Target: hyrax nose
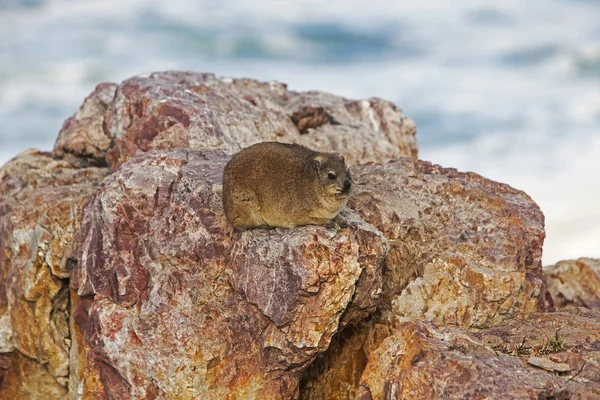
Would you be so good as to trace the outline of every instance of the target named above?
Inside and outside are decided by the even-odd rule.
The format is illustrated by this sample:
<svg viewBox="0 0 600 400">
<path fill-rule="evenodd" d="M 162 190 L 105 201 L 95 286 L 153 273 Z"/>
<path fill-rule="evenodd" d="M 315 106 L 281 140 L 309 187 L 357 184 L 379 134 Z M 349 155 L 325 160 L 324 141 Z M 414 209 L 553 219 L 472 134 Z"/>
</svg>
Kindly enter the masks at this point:
<svg viewBox="0 0 600 400">
<path fill-rule="evenodd" d="M 344 183 L 343 189 L 344 191 L 348 191 L 351 187 L 351 183 L 350 180 L 345 180 Z"/>
</svg>

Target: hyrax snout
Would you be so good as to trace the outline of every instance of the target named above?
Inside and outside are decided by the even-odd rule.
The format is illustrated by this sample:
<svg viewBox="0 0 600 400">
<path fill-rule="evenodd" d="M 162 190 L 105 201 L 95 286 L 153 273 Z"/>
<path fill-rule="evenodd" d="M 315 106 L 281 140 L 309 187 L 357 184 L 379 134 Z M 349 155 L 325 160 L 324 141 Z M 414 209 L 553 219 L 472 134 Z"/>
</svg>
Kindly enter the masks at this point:
<svg viewBox="0 0 600 400">
<path fill-rule="evenodd" d="M 287 144 L 275 142 L 265 142 L 249 146 L 233 156 L 224 169 L 223 182 L 223 203 L 226 216 L 235 227 L 242 229 L 261 227 L 292 227 L 311 224 L 326 224 L 336 216 L 344 205 L 351 190 L 352 180 L 343 157 L 333 153 L 321 153 L 297 144 Z"/>
</svg>

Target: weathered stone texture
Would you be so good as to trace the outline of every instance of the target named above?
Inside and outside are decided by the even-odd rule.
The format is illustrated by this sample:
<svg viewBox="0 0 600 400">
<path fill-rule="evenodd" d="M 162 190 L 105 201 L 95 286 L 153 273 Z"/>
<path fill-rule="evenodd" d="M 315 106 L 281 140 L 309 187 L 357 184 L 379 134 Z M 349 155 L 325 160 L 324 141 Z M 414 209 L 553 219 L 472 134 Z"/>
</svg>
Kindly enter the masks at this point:
<svg viewBox="0 0 600 400">
<path fill-rule="evenodd" d="M 53 398 L 44 396 L 48 393 L 65 393 L 69 371 L 69 358 L 70 333 L 68 325 L 69 311 L 69 298 L 66 279 L 70 274 L 67 258 L 73 237 L 77 229 L 80 204 L 93 190 L 105 176 L 107 169 L 87 167 L 75 158 L 57 159 L 51 155 L 30 150 L 19 155 L 1 168 L 0 176 L 0 353 L 13 352 L 6 376 L 10 376 L 0 386 L 0 397 L 12 392 L 10 379 L 25 379 L 21 382 L 20 393 L 29 393 L 30 398 Z M 39 376 L 39 380 L 30 379 L 30 375 Z"/>
<path fill-rule="evenodd" d="M 587 258 L 581 258 L 577 260 L 560 261 L 555 265 L 544 267 L 544 270 L 548 284 L 548 289 L 551 294 L 557 309 L 563 309 L 569 307 L 577 307 L 581 306 L 600 311 L 600 260 Z"/>
<path fill-rule="evenodd" d="M 547 295 L 541 264 L 542 243 L 545 236 L 543 215 L 536 204 L 526 194 L 507 185 L 491 181 L 473 173 L 463 173 L 426 162 L 405 158 L 393 162 L 352 167 L 356 191 L 347 204 L 365 220 L 382 231 L 391 244 L 387 260 L 384 287 L 383 319 L 390 322 L 420 319 L 472 328 L 484 328 L 503 323 L 522 312 L 543 311 L 552 308 Z"/>
<path fill-rule="evenodd" d="M 297 142 L 321 151 L 336 151 L 344 154 L 349 164 L 372 161 L 382 162 L 402 156 L 417 156 L 414 122 L 403 115 L 400 109 L 390 102 L 378 99 L 358 101 L 346 99 L 323 92 L 292 92 L 282 83 L 265 83 L 247 79 L 218 78 L 211 74 L 164 72 L 143 77 L 139 76 L 123 82 L 117 89 L 114 101 L 110 103 L 105 118 L 105 133 L 114 140 L 106 160 L 113 169 L 138 151 L 184 147 L 207 150 L 221 150 L 228 154 L 232 154 L 249 145 L 263 141 Z M 335 122 L 321 125 L 302 135 L 290 117 L 297 111 L 308 107 L 324 109 Z"/>
<path fill-rule="evenodd" d="M 48 370 L 44 365 L 23 355 L 18 351 L 6 354 L 0 354 L 0 398 L 9 400 L 37 400 L 66 399 L 68 394 L 67 388 L 57 383 L 56 378 Z"/>
<path fill-rule="evenodd" d="M 396 323 L 412 320 L 425 320 L 473 329 L 481 329 L 506 323 L 524 313 L 550 309 L 541 268 L 541 248 L 544 237 L 543 216 L 536 204 L 524 193 L 472 173 L 463 173 L 406 158 L 384 164 L 371 164 L 352 167 L 355 191 L 347 205 L 363 218 L 381 230 L 388 240 L 390 248 L 387 257 L 383 285 L 383 301 L 376 316 L 359 329 L 342 333 L 328 352 L 318 358 L 314 366 L 305 374 L 301 394 L 302 399 L 352 399 L 357 391 L 356 381 L 365 365 L 359 361 L 368 357 L 377 342 L 390 333 Z"/>
<path fill-rule="evenodd" d="M 429 323 L 415 322 L 401 324 L 369 357 L 361 382 L 358 399 L 455 399 L 476 398 L 529 399 L 549 398 L 562 399 L 600 399 L 600 314 L 585 311 L 579 314 L 555 313 L 533 313 L 521 319 L 517 319 L 504 326 L 481 331 L 475 334 L 456 328 L 435 326 Z M 554 366 L 559 371 L 551 371 L 535 366 L 541 359 L 543 365 Z"/>
<path fill-rule="evenodd" d="M 81 388 L 85 398 L 101 383 L 110 398 L 223 398 L 227 397 L 268 399 L 289 398 L 296 393 L 301 371 L 321 352 L 327 348 L 332 336 L 345 324 L 376 309 L 381 292 L 381 272 L 386 243 L 380 232 L 359 220 L 349 228 L 307 227 L 290 230 L 282 229 L 233 232 L 226 222 L 221 205 L 221 175 L 227 158 L 221 153 L 180 149 L 172 151 L 156 151 L 134 157 L 106 179 L 85 209 L 74 255 L 79 261 L 71 282 L 78 294 L 78 309 L 74 312 L 75 330 L 83 334 L 78 351 L 87 355 L 87 367 L 73 378 L 73 385 Z M 364 293 L 355 293 L 358 286 L 365 288 Z"/>
<path fill-rule="evenodd" d="M 532 398 L 600 398 L 600 319 L 597 312 L 578 308 L 568 313 L 542 313 L 554 310 L 545 279 L 559 308 L 578 306 L 599 308 L 598 260 L 582 259 L 541 269 L 544 215 L 526 193 L 476 175 L 416 160 L 415 124 L 390 102 L 377 99 L 354 101 L 320 92 L 292 92 L 283 84 L 183 72 L 162 72 L 97 86 L 73 117 L 64 123 L 52 153 L 25 152 L 0 169 L 0 398 L 69 399 L 256 399 Z M 268 140 L 301 143 L 317 150 L 343 152 L 352 168 L 355 189 L 343 213 L 349 226 L 307 226 L 294 229 L 233 230 L 222 213 L 222 169 L 232 153 L 251 144 Z"/>
<path fill-rule="evenodd" d="M 374 324 L 372 322 L 353 325 L 345 329 L 339 334 L 335 336 L 326 352 L 320 354 L 303 376 L 300 388 L 300 399 L 307 400 L 337 400 L 354 399 L 358 393 L 360 380 L 366 365 L 368 355 L 378 347 L 384 339 L 393 333 L 391 327 L 383 324 Z"/>
<path fill-rule="evenodd" d="M 104 115 L 108 105 L 112 100 L 116 91 L 117 85 L 113 83 L 101 83 L 95 89 L 86 99 L 77 112 L 70 118 L 65 121 L 55 143 L 53 152 L 60 157 L 69 154 L 86 159 L 93 163 L 102 165 L 106 164 L 105 157 L 111 141 L 109 137 L 104 134 L 103 127 Z"/>
</svg>

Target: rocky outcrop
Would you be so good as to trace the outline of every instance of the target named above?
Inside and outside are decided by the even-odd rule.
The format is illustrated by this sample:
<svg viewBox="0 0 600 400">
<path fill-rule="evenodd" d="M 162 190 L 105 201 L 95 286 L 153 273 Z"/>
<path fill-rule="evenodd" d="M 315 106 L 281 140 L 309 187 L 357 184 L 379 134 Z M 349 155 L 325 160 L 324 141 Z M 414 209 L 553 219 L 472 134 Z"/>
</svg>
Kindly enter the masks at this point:
<svg viewBox="0 0 600 400">
<path fill-rule="evenodd" d="M 323 151 L 336 151 L 344 154 L 349 165 L 373 161 L 381 162 L 404 156 L 417 157 L 414 122 L 406 117 L 393 103 L 375 98 L 361 101 L 350 100 L 322 92 L 296 92 L 288 90 L 285 84 L 273 82 L 265 83 L 247 79 L 218 78 L 211 74 L 165 72 L 151 74 L 147 77 L 135 77 L 124 82 L 119 86 L 105 116 L 105 132 L 113 141 L 107 159 L 112 169 L 121 164 L 136 152 L 183 147 L 206 150 L 221 150 L 228 154 L 232 154 L 249 145 L 263 141 L 295 142 Z"/>
<path fill-rule="evenodd" d="M 80 298 L 78 309 L 74 311 L 75 331 L 80 332 L 79 354 L 84 347 L 88 367 L 73 379 L 73 384 L 84 397 L 99 390 L 96 384 L 100 382 L 110 398 L 255 398 L 268 399 L 291 398 L 297 390 L 300 373 L 318 354 L 327 348 L 333 335 L 348 323 L 364 317 L 376 308 L 381 292 L 381 271 L 387 243 L 378 230 L 359 220 L 350 228 L 305 227 L 293 230 L 281 229 L 233 232 L 226 222 L 221 207 L 221 177 L 226 158 L 220 153 L 181 149 L 172 151 L 155 151 L 132 158 L 105 180 L 85 209 L 73 257 L 79 260 L 71 283 Z"/>
<path fill-rule="evenodd" d="M 418 161 L 413 123 L 391 103 L 377 99 L 354 101 L 319 92 L 296 93 L 279 84 L 193 73 L 167 72 L 132 78 L 120 84 L 99 84 L 73 117 L 64 123 L 52 153 L 26 152 L 2 167 L 0 178 L 0 398 L 65 399 L 244 398 L 281 399 L 421 398 L 466 398 L 479 392 L 492 396 L 577 396 L 598 391 L 598 315 L 592 312 L 554 313 L 540 263 L 544 231 L 543 213 L 525 193 L 478 176 Z M 263 139 L 302 143 L 318 150 L 343 152 L 352 168 L 355 191 L 343 213 L 348 224 L 281 229 L 233 230 L 221 212 L 221 172 L 232 152 Z M 551 289 L 573 305 L 594 306 L 593 261 L 580 260 L 578 273 L 587 277 L 586 282 L 572 283 L 573 268 L 557 268 L 558 287 L 547 269 Z"/>
<path fill-rule="evenodd" d="M 369 357 L 361 382 L 357 399 L 363 400 L 378 399 L 455 399 L 478 398 L 527 399 L 551 398 L 562 399 L 600 399 L 600 314 L 588 311 L 578 313 L 533 313 L 515 320 L 504 326 L 471 333 L 452 327 L 441 328 L 425 322 L 402 323 Z"/>
<path fill-rule="evenodd" d="M 70 333 L 68 323 L 70 311 L 69 304 L 68 279 L 71 271 L 67 258 L 74 235 L 77 231 L 81 205 L 106 175 L 106 168 L 86 167 L 87 163 L 76 158 L 56 159 L 50 155 L 30 150 L 1 167 L 0 177 L 0 339 L 1 365 L 3 378 L 0 384 L 0 397 L 42 399 L 65 397 L 70 365 L 69 361 Z M 22 379 L 20 385 L 16 385 L 15 379 Z M 15 393 L 15 397 L 9 397 L 9 393 Z"/>
<path fill-rule="evenodd" d="M 570 307 L 585 307 L 600 311 L 600 260 L 587 258 L 581 258 L 577 260 L 560 261 L 555 265 L 544 267 L 544 270 L 548 284 L 548 289 L 552 296 L 557 309 L 562 309 Z"/>
</svg>

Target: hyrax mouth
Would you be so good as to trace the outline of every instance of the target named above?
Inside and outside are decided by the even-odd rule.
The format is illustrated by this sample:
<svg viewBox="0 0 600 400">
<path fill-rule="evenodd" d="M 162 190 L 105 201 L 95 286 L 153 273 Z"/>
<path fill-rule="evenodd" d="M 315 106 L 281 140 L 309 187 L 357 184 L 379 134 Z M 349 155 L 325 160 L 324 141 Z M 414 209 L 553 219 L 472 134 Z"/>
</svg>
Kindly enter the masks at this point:
<svg viewBox="0 0 600 400">
<path fill-rule="evenodd" d="M 336 193 L 336 197 L 340 198 L 341 199 L 348 197 L 350 194 L 350 189 L 337 189 Z"/>
</svg>

